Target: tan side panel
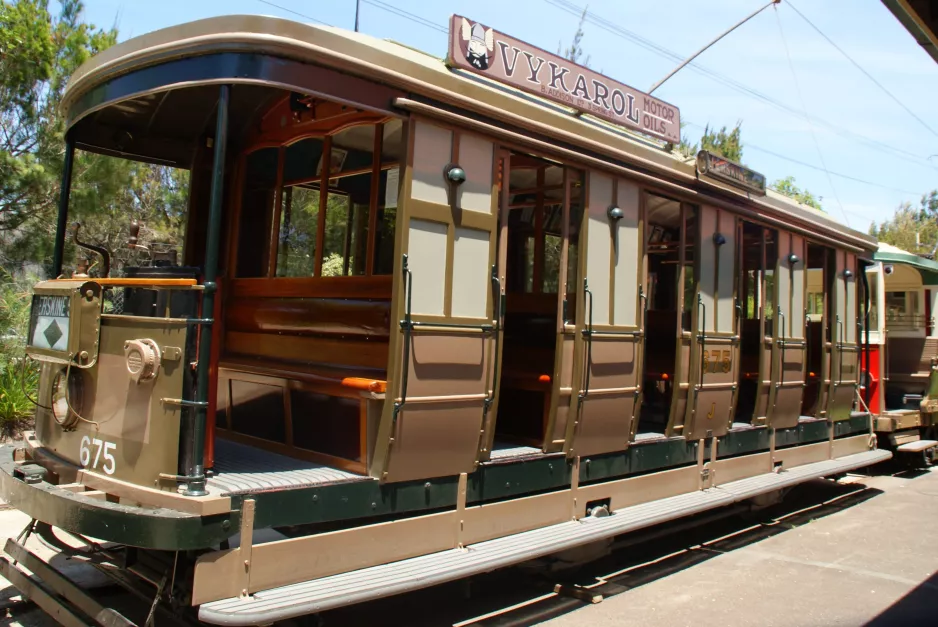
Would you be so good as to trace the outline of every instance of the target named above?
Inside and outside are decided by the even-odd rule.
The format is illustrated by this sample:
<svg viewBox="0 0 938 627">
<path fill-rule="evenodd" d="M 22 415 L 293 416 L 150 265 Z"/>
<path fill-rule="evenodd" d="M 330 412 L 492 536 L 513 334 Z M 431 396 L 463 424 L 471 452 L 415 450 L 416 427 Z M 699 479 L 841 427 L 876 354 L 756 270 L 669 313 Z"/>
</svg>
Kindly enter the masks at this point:
<svg viewBox="0 0 938 627">
<path fill-rule="evenodd" d="M 588 502 L 610 498 L 612 511 L 677 495 L 696 491 L 699 487 L 700 475 L 699 467 L 695 466 L 654 473 L 638 477 L 580 487 L 576 491 L 577 503 L 576 517 L 580 518 L 585 515 L 585 507 Z"/>
<path fill-rule="evenodd" d="M 631 424 L 636 396 L 637 382 L 635 341 L 604 340 L 600 337 L 593 338 L 592 359 L 588 366 L 590 370 L 589 394 L 582 402 L 579 419 L 580 423 L 574 441 L 575 455 L 584 456 L 627 449 L 631 433 Z"/>
<path fill-rule="evenodd" d="M 489 257 L 490 233 L 486 231 L 456 227 L 454 245 L 452 291 L 452 315 L 457 317 L 476 318 L 485 318 L 491 274 L 487 261 Z"/>
<path fill-rule="evenodd" d="M 410 224 L 408 250 L 408 264 L 412 274 L 412 313 L 419 314 L 442 315 L 444 311 L 444 302 L 446 269 L 447 225 L 440 223 L 416 219 L 411 219 Z"/>
<path fill-rule="evenodd" d="M 463 517 L 463 530 L 461 539 L 464 544 L 471 544 L 564 522 L 570 520 L 572 516 L 571 510 L 572 498 L 570 490 L 563 491 L 466 508 Z"/>
<path fill-rule="evenodd" d="M 735 295 L 736 261 L 737 256 L 736 243 L 736 237 L 737 233 L 735 216 L 731 212 L 721 211 L 717 230 L 725 239 L 725 244 L 716 247 L 719 264 L 717 290 L 719 298 L 716 304 L 716 329 L 717 333 L 732 334 L 736 332 Z M 701 273 L 708 273 L 708 268 L 704 265 Z M 705 242 L 701 247 L 707 247 Z"/>
<path fill-rule="evenodd" d="M 706 335 L 704 342 L 692 340 L 689 388 L 690 399 L 688 403 L 684 429 L 681 433 L 688 439 L 698 439 L 725 434 L 729 428 L 738 368 L 738 348 L 729 337 L 735 332 L 735 247 L 736 231 L 732 215 L 704 205 L 699 211 L 700 225 L 698 259 L 700 304 L 696 304 L 696 333 Z M 721 235 L 725 243 L 718 246 L 715 239 Z M 716 337 L 715 333 L 721 333 L 723 337 Z"/>
<path fill-rule="evenodd" d="M 870 450 L 870 435 L 860 435 L 860 436 L 838 439 L 833 441 L 833 446 L 832 453 L 833 458 L 839 458 Z"/>
<path fill-rule="evenodd" d="M 592 310 L 586 309 L 587 325 L 591 320 L 594 325 L 609 325 L 610 279 L 612 244 L 611 231 L 607 211 L 613 201 L 612 190 L 612 178 L 592 172 L 589 177 L 588 238 L 586 275 L 592 295 Z"/>
<path fill-rule="evenodd" d="M 805 268 L 807 261 L 807 253 L 804 238 L 798 235 L 792 235 L 791 252 L 799 257 L 799 261 L 792 265 L 786 260 L 786 267 L 792 267 L 791 292 L 791 304 L 789 317 L 790 321 L 790 337 L 797 339 L 805 339 L 805 274 Z"/>
<path fill-rule="evenodd" d="M 616 235 L 614 294 L 614 325 L 619 326 L 635 326 L 638 303 L 638 271 L 642 256 L 642 249 L 639 238 L 640 191 L 638 186 L 620 178 L 617 185 L 617 205 L 623 212 L 623 218 L 619 220 Z"/>
<path fill-rule="evenodd" d="M 717 212 L 713 207 L 703 206 L 698 211 L 700 226 L 699 244 L 697 252 L 698 257 L 696 268 L 700 270 L 697 278 L 701 306 L 696 301 L 692 305 L 697 310 L 698 320 L 698 330 L 708 333 L 712 333 L 716 330 L 715 311 L 716 278 L 715 273 L 717 254 L 717 247 L 713 242 L 713 236 L 718 231 Z"/>
<path fill-rule="evenodd" d="M 461 209 L 489 214 L 492 212 L 492 181 L 494 148 L 492 142 L 466 133 L 460 135 L 458 164 L 466 173 L 466 181 L 458 187 L 457 204 Z"/>
<path fill-rule="evenodd" d="M 177 474 L 180 426 L 180 409 L 178 405 L 161 403 L 161 398 L 178 399 L 183 395 L 184 358 L 163 361 L 157 377 L 149 382 L 135 383 L 129 378 L 123 348 L 125 340 L 151 338 L 163 349 L 170 346 L 182 349 L 186 346 L 187 327 L 184 322 L 167 323 L 159 319 L 145 321 L 126 319 L 103 319 L 101 325 L 99 358 L 96 367 L 81 372 L 85 380 L 84 417 L 97 423 L 79 422 L 73 430 L 66 431 L 54 421 L 49 412 L 37 411 L 37 431 L 45 447 L 68 460 L 80 465 L 80 452 L 83 441 L 90 454 L 87 468 L 112 478 L 151 487 L 161 473 Z M 52 380 L 59 367 L 44 365 L 41 403 L 48 404 Z"/>
<path fill-rule="evenodd" d="M 550 441 L 546 443 L 548 450 L 559 450 L 558 446 L 565 441 L 568 422 L 571 412 L 575 410 L 575 399 L 572 400 L 574 355 L 575 349 L 575 335 L 565 333 L 560 337 L 558 351 L 560 360 L 559 381 L 557 388 L 557 403 L 554 413 L 554 422 Z"/>
<path fill-rule="evenodd" d="M 421 120 L 415 120 L 413 162 L 413 177 L 411 194 L 413 198 L 441 204 L 448 204 L 447 191 L 443 174 L 443 167 L 451 161 L 453 135 L 451 131 Z"/>
<path fill-rule="evenodd" d="M 387 467 L 387 480 L 392 482 L 451 475 L 474 470 L 478 451 L 484 401 L 493 345 L 489 335 L 481 333 L 445 333 L 419 329 L 412 335 L 406 401 L 398 416 L 392 436 L 391 453 Z"/>
<path fill-rule="evenodd" d="M 777 274 L 778 300 L 780 308 L 784 314 L 784 325 L 778 320 L 778 331 L 774 339 L 787 341 L 785 348 L 773 346 L 772 391 L 768 413 L 769 424 L 775 428 L 789 428 L 797 426 L 801 408 L 805 377 L 806 347 L 793 345 L 805 340 L 804 288 L 804 267 L 806 262 L 803 238 L 782 232 L 778 236 L 779 270 Z M 793 264 L 790 258 L 791 253 L 798 257 L 798 261 Z"/>
<path fill-rule="evenodd" d="M 740 456 L 729 459 L 717 460 L 713 466 L 713 486 L 719 485 L 771 472 L 773 467 L 771 454 L 767 453 Z"/>
<path fill-rule="evenodd" d="M 388 466 L 388 480 L 394 482 L 452 475 L 457 472 L 473 472 L 478 448 L 482 409 L 481 400 L 460 402 L 410 403 L 401 411 L 394 436 L 393 451 Z"/>
<path fill-rule="evenodd" d="M 830 443 L 826 441 L 819 443 L 777 450 L 775 453 L 775 462 L 783 462 L 783 468 L 785 469 L 825 460 L 830 458 Z"/>
<path fill-rule="evenodd" d="M 250 593 L 300 581 L 304 581 L 453 548 L 456 528 L 455 511 L 450 511 L 431 515 L 290 539 L 254 545 L 251 554 Z M 244 559 L 237 548 L 205 554 L 199 557 L 195 567 L 192 604 L 197 605 L 222 598 L 237 596 L 242 592 L 239 586 L 244 568 Z"/>
</svg>

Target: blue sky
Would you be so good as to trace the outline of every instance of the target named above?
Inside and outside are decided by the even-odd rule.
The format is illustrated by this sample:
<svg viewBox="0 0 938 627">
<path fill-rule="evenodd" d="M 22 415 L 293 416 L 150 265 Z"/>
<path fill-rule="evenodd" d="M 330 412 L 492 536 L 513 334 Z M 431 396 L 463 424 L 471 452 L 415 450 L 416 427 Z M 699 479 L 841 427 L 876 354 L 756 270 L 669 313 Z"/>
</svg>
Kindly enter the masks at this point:
<svg viewBox="0 0 938 627">
<path fill-rule="evenodd" d="M 902 201 L 917 203 L 922 193 L 938 187 L 938 109 L 932 103 L 938 102 L 938 66 L 917 44 L 879 0 L 794 0 L 794 6 L 924 122 L 924 126 L 859 71 L 784 2 L 776 9 L 769 8 L 699 57 L 696 63 L 744 87 L 736 91 L 688 66 L 654 94 L 680 108 L 688 137 L 698 139 L 705 125 L 730 127 L 741 119 L 745 164 L 774 180 L 789 175 L 819 197 L 831 216 L 865 232 L 871 222 L 887 219 Z M 767 0 L 590 0 L 589 9 L 606 27 L 586 23 L 583 43 L 592 68 L 644 91 L 677 65 L 673 60 L 615 32 L 627 31 L 685 57 Z M 439 56 L 445 55 L 446 34 L 394 14 L 381 6 L 398 7 L 444 28 L 451 13 L 458 13 L 549 50 L 570 42 L 578 20 L 557 6 L 562 3 L 583 7 L 586 0 L 455 0 L 430 2 L 415 0 L 361 0 L 360 30 L 377 37 L 392 39 Z M 121 40 L 179 23 L 217 15 L 246 13 L 273 15 L 308 21 L 259 0 L 85 0 L 87 20 L 101 26 L 118 25 Z M 356 0 L 270 0 L 275 4 L 333 25 L 352 29 Z M 747 90 L 756 91 L 773 102 L 752 96 Z M 872 184 L 861 183 L 838 175 L 846 175 Z"/>
</svg>

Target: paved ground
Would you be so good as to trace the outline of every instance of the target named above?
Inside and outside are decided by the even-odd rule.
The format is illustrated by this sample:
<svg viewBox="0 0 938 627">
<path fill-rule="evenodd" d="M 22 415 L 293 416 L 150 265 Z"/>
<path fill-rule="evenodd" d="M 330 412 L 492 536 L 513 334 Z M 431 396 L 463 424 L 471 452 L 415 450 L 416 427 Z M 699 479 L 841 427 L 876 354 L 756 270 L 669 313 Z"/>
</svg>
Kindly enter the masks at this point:
<svg viewBox="0 0 938 627">
<path fill-rule="evenodd" d="M 738 625 L 823 627 L 828 626 L 938 625 L 938 474 L 937 470 L 917 475 L 850 477 L 840 482 L 816 481 L 796 489 L 783 503 L 744 517 L 731 511 L 718 512 L 722 517 L 696 529 L 677 524 L 620 540 L 611 555 L 562 574 L 542 562 L 428 590 L 323 614 L 323 625 L 419 625 L 496 626 L 545 624 L 554 627 L 577 625 L 733 627 Z M 0 611 L 0 626 L 43 627 L 54 624 L 37 610 L 15 606 L 6 617 Z M 596 605 L 551 593 L 555 583 L 585 586 L 605 599 Z M 14 511 L 0 512 L 0 538 L 17 534 L 28 521 Z M 0 589 L 0 606 L 14 593 Z M 38 542 L 31 541 L 33 549 L 44 550 Z M 126 601 L 113 596 L 115 606 Z"/>
<path fill-rule="evenodd" d="M 714 552 L 712 558 L 673 574 L 549 622 L 550 627 L 577 625 L 707 626 L 711 625 L 810 626 L 843 625 L 938 625 L 938 471 L 913 478 L 879 476 L 861 481 L 872 490 L 882 491 L 866 501 L 734 550 L 732 539 L 701 546 L 697 551 Z"/>
</svg>

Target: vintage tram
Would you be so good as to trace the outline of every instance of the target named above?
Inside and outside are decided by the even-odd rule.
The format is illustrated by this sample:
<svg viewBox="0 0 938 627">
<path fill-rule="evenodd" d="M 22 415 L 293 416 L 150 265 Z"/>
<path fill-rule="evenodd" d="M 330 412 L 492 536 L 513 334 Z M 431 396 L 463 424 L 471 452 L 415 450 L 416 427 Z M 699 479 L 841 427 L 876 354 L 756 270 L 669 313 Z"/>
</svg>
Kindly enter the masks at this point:
<svg viewBox="0 0 938 627">
<path fill-rule="evenodd" d="M 878 249 L 874 239 L 766 189 L 764 176 L 706 152 L 687 160 L 672 150 L 681 129 L 676 108 L 482 25 L 454 16 L 448 62 L 404 46 L 337 29 L 256 16 L 232 16 L 189 23 L 128 40 L 89 60 L 72 78 L 64 98 L 68 148 L 59 215 L 54 278 L 36 285 L 27 354 L 42 367 L 35 432 L 0 457 L 1 497 L 35 520 L 29 529 L 73 554 L 108 563 L 123 578 L 207 622 L 228 625 L 262 624 L 468 576 L 874 464 L 892 455 L 876 448 L 870 413 L 855 411 L 869 289 L 863 267 Z M 71 163 L 76 149 L 190 170 L 187 230 L 180 264 L 125 269 L 123 277 L 63 272 Z M 102 620 L 101 608 L 13 539 L 0 566 L 9 579 L 68 621 Z"/>
<path fill-rule="evenodd" d="M 896 459 L 912 466 L 930 463 L 934 458 L 938 441 L 936 437 L 936 414 L 938 410 L 938 332 L 934 323 L 935 299 L 938 295 L 938 262 L 881 242 L 866 271 L 870 288 L 869 335 L 861 359 L 861 387 L 864 406 L 874 417 L 874 427 L 880 446 L 899 454 Z"/>
</svg>

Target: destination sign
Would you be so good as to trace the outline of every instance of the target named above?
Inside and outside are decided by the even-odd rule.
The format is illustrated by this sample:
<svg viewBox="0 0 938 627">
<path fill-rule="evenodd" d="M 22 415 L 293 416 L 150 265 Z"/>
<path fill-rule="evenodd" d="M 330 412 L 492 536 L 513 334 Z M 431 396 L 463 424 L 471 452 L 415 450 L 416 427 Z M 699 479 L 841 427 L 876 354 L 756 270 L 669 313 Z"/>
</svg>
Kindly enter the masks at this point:
<svg viewBox="0 0 938 627">
<path fill-rule="evenodd" d="M 70 300 L 69 296 L 47 295 L 33 295 L 29 337 L 29 344 L 34 347 L 63 352 L 67 350 L 69 335 L 69 312 Z"/>
<path fill-rule="evenodd" d="M 461 16 L 452 15 L 450 26 L 450 40 L 447 65 L 470 71 L 609 121 L 676 144 L 680 142 L 680 118 L 678 108 L 674 106 L 566 59 L 511 37 Z"/>
<path fill-rule="evenodd" d="M 760 195 L 766 195 L 766 179 L 764 175 L 729 160 L 723 157 L 701 149 L 697 156 L 697 167 L 700 173 L 704 174 Z"/>
</svg>

